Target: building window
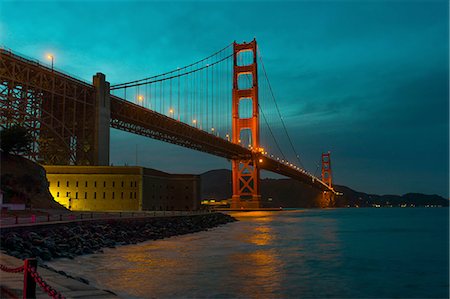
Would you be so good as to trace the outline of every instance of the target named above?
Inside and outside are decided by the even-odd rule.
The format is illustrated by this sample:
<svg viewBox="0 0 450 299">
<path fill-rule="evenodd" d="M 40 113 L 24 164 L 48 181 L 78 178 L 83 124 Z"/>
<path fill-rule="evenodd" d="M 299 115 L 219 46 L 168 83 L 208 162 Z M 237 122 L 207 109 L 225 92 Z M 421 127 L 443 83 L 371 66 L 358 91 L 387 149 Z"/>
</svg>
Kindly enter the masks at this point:
<svg viewBox="0 0 450 299">
<path fill-rule="evenodd" d="M 136 192 L 134 192 L 134 199 L 136 199 Z"/>
<path fill-rule="evenodd" d="M 124 197 L 124 193 L 122 191 L 121 193 L 121 199 L 125 198 Z"/>
<path fill-rule="evenodd" d="M 106 196 L 106 192 L 103 192 L 103 198 L 104 200 Z"/>
<path fill-rule="evenodd" d="M 130 181 L 130 187 L 133 187 L 133 183 L 134 182 Z"/>
<path fill-rule="evenodd" d="M 94 187 L 97 187 L 97 182 L 95 180 L 94 184 Z"/>
<path fill-rule="evenodd" d="M 78 187 L 79 183 L 78 185 L 78 181 L 76 181 L 76 187 Z"/>
<path fill-rule="evenodd" d="M 59 192 L 57 192 L 57 197 L 59 197 Z"/>
<path fill-rule="evenodd" d="M 121 187 L 124 187 L 124 181 L 121 182 Z"/>
<path fill-rule="evenodd" d="M 189 186 L 185 186 L 185 189 L 188 190 L 189 188 Z"/>
<path fill-rule="evenodd" d="M 134 187 L 137 187 L 137 181 L 134 182 Z"/>
<path fill-rule="evenodd" d="M 66 197 L 69 197 L 70 192 L 66 192 Z"/>
<path fill-rule="evenodd" d="M 69 187 L 69 181 L 67 181 L 66 184 L 67 187 Z"/>
<path fill-rule="evenodd" d="M 115 181 L 112 182 L 112 187 L 115 187 Z"/>
<path fill-rule="evenodd" d="M 84 199 L 87 199 L 87 192 L 85 192 L 84 197 Z"/>
<path fill-rule="evenodd" d="M 96 192 L 94 192 L 94 193 L 93 196 L 94 194 L 94 199 L 96 199 Z"/>
<path fill-rule="evenodd" d="M 88 182 L 86 180 L 85 184 L 85 187 L 88 187 Z"/>
<path fill-rule="evenodd" d="M 115 197 L 115 193 L 113 191 L 112 193 L 112 199 L 116 198 Z"/>
<path fill-rule="evenodd" d="M 75 197 L 77 200 L 78 198 L 78 192 L 76 192 Z"/>
<path fill-rule="evenodd" d="M 105 188 L 106 186 L 106 182 L 104 180 L 103 185 Z"/>
<path fill-rule="evenodd" d="M 57 182 L 57 187 L 60 187 L 60 181 Z"/>
<path fill-rule="evenodd" d="M 130 192 L 130 197 L 128 198 L 132 199 L 132 192 Z"/>
</svg>

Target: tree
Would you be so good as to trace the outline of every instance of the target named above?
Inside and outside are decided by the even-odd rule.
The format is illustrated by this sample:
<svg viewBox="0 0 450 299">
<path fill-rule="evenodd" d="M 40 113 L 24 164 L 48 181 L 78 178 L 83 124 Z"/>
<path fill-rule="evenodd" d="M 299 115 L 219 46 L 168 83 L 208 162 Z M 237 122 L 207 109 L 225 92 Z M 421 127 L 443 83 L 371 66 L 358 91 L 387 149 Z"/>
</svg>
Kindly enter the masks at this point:
<svg viewBox="0 0 450 299">
<path fill-rule="evenodd" d="M 0 147 L 4 154 L 5 153 L 22 154 L 27 152 L 31 145 L 32 141 L 32 137 L 26 128 L 18 125 L 14 125 L 8 128 L 3 128 L 0 132 Z"/>
</svg>

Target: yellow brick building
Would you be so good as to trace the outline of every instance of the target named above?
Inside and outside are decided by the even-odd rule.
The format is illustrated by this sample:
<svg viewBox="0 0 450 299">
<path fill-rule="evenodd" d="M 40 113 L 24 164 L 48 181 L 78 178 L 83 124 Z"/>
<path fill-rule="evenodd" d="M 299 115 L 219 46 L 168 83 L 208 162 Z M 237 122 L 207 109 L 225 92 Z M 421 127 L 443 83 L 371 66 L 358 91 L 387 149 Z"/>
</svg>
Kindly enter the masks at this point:
<svg viewBox="0 0 450 299">
<path fill-rule="evenodd" d="M 49 183 L 49 189 L 55 200 L 71 210 L 82 211 L 132 211 L 155 210 L 190 210 L 199 208 L 200 196 L 199 177 L 194 175 L 188 175 L 170 174 L 155 170 L 141 167 L 117 166 L 52 166 L 44 165 Z"/>
</svg>

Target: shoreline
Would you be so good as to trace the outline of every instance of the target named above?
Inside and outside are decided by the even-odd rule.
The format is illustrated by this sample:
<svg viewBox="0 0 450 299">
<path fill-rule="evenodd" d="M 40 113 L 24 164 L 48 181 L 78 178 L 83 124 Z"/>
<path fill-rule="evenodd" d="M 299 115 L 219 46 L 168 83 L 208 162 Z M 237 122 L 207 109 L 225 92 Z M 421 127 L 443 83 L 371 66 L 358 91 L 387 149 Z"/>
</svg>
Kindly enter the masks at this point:
<svg viewBox="0 0 450 299">
<path fill-rule="evenodd" d="M 58 258 L 65 258 L 72 259 L 76 256 L 97 253 L 102 253 L 104 248 L 114 248 L 122 245 L 135 244 L 147 241 L 162 239 L 174 236 L 198 232 L 202 231 L 237 220 L 229 215 L 222 213 L 210 213 L 212 214 L 166 217 L 160 217 L 129 219 L 107 219 L 90 222 L 84 221 L 76 221 L 69 223 L 56 223 L 52 225 L 9 227 L 1 229 L 1 236 L 0 249 L 6 254 L 20 259 L 37 258 L 39 266 L 48 261 Z"/>
</svg>

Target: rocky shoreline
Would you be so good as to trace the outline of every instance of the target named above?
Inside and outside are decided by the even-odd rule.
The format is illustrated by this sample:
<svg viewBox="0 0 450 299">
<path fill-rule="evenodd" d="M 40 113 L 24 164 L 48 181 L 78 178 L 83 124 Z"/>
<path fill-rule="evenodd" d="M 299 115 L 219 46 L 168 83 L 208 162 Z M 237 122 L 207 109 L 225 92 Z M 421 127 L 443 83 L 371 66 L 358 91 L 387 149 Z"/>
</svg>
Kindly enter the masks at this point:
<svg viewBox="0 0 450 299">
<path fill-rule="evenodd" d="M 0 248 L 7 254 L 22 259 L 35 257 L 40 265 L 55 258 L 66 258 L 73 259 L 75 256 L 103 252 L 102 248 L 113 248 L 120 245 L 135 244 L 141 242 L 166 238 L 173 236 L 208 230 L 208 229 L 237 220 L 232 217 L 221 213 L 212 213 L 210 214 L 170 217 L 129 219 L 113 219 L 97 221 L 83 221 L 42 226 L 31 226 L 3 229 L 1 233 Z"/>
</svg>

